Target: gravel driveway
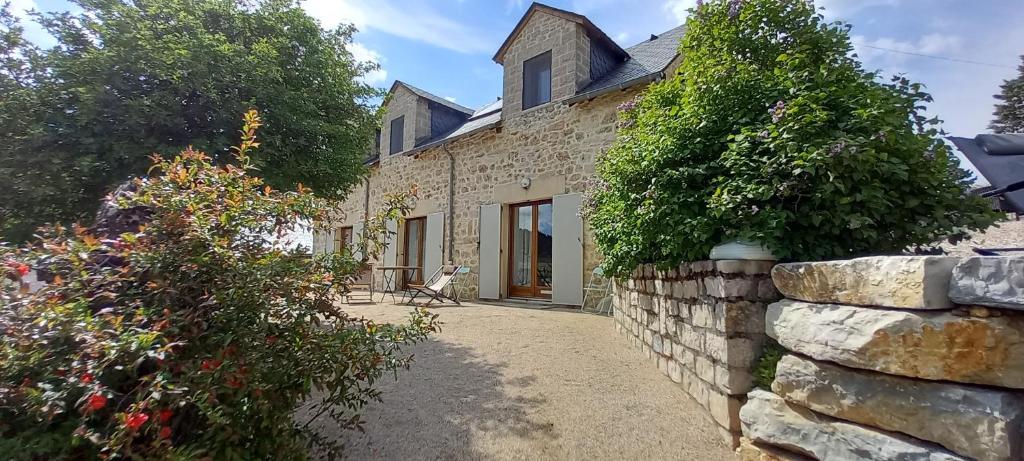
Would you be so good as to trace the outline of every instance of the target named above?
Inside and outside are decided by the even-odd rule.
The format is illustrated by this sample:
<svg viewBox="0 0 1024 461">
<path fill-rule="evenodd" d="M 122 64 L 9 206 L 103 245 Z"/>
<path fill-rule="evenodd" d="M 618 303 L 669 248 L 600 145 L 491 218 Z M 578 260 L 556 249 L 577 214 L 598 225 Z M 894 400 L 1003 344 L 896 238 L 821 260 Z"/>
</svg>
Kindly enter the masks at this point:
<svg viewBox="0 0 1024 461">
<path fill-rule="evenodd" d="M 348 458 L 404 460 L 425 459 L 636 459 L 727 460 L 735 457 L 723 444 L 710 418 L 681 390 L 614 332 L 611 318 L 571 312 L 467 304 L 462 307 L 442 307 L 435 310 L 443 323 L 441 333 L 414 348 L 415 364 L 394 381 L 389 378 L 382 385 L 384 403 L 372 404 L 364 414 L 366 432 L 333 434 L 346 442 Z M 408 308 L 382 304 L 349 307 L 351 313 L 380 321 L 400 321 L 407 316 Z"/>
</svg>

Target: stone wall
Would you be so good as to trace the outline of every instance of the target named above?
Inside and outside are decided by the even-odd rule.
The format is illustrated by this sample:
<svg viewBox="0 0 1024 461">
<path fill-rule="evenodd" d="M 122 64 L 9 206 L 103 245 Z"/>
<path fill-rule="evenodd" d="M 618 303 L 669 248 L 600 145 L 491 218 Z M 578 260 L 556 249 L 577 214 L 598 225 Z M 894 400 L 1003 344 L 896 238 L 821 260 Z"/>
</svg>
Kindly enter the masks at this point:
<svg viewBox="0 0 1024 461">
<path fill-rule="evenodd" d="M 708 411 L 726 441 L 733 446 L 738 445 L 740 429 L 739 410 L 753 384 L 752 370 L 755 366 L 765 338 L 764 315 L 767 304 L 779 298 L 768 275 L 773 263 L 766 261 L 721 261 L 688 262 L 670 270 L 657 270 L 651 265 L 640 266 L 628 280 L 615 282 L 613 297 L 615 328 L 657 364 L 658 368 L 687 392 L 702 407 Z"/>
<path fill-rule="evenodd" d="M 1024 258 L 986 257 L 875 257 L 841 261 L 783 264 L 771 271 L 775 284 L 787 298 L 767 307 L 766 332 L 788 351 L 778 364 L 771 390 L 752 391 L 740 413 L 744 438 L 739 453 L 743 459 L 806 459 L 949 460 L 976 459 L 986 461 L 1024 459 L 1024 276 Z"/>
<path fill-rule="evenodd" d="M 454 224 L 454 262 L 472 267 L 467 286 L 469 299 L 477 297 L 479 267 L 479 207 L 484 204 L 521 202 L 549 198 L 553 195 L 585 192 L 588 180 L 594 175 L 596 159 L 612 145 L 616 136 L 617 106 L 636 95 L 643 87 L 635 87 L 628 90 L 609 93 L 593 100 L 570 105 L 564 103 L 550 104 L 502 121 L 501 127 L 470 135 L 450 143 L 447 147 L 455 161 L 455 182 L 454 217 L 446 219 L 446 231 Z M 397 155 L 381 159 L 379 165 L 372 168 L 369 176 L 370 192 L 369 209 L 372 214 L 383 205 L 384 194 L 406 190 L 413 184 L 418 185 L 419 197 L 409 217 L 421 217 L 434 212 L 447 212 L 449 155 L 443 148 L 432 148 L 413 156 Z M 334 227 L 354 225 L 362 219 L 364 206 L 364 187 L 358 185 L 344 202 L 334 218 Z M 600 260 L 591 229 L 584 224 L 584 285 Z M 519 185 L 522 177 L 530 178 L 533 184 L 526 190 Z M 322 237 L 315 237 L 314 248 L 323 248 Z M 448 245 L 444 243 L 444 259 L 449 260 Z"/>
</svg>

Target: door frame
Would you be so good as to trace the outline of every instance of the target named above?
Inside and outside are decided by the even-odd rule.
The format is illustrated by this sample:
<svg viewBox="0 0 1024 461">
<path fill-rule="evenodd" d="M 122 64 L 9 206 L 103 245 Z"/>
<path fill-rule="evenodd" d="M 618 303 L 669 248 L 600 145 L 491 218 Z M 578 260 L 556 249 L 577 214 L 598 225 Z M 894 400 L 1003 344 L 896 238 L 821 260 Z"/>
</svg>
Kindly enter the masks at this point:
<svg viewBox="0 0 1024 461">
<path fill-rule="evenodd" d="M 507 277 L 508 297 L 515 297 L 541 299 L 551 299 L 551 293 L 541 293 L 541 288 L 538 284 L 538 272 L 537 261 L 539 252 L 538 239 L 539 206 L 545 204 L 552 205 L 552 198 L 542 199 L 516 203 L 508 205 L 509 223 L 507 227 L 508 231 L 508 240 Z M 532 207 L 531 218 L 531 252 L 530 256 L 531 278 L 531 287 L 516 286 L 514 282 L 515 267 L 515 235 L 517 220 L 517 208 Z M 548 287 L 549 291 L 554 287 Z"/>
<path fill-rule="evenodd" d="M 408 282 L 414 284 L 423 284 L 426 276 L 423 273 L 425 269 L 424 258 L 425 254 L 424 250 L 425 246 L 426 222 L 426 217 L 406 218 L 404 223 L 403 238 L 403 244 L 402 248 L 403 252 L 402 261 L 402 265 L 406 266 L 410 266 L 409 262 L 410 222 L 419 222 L 420 229 L 418 241 L 418 258 L 420 270 L 415 271 L 411 278 Z M 404 279 L 401 283 L 405 283 Z"/>
</svg>

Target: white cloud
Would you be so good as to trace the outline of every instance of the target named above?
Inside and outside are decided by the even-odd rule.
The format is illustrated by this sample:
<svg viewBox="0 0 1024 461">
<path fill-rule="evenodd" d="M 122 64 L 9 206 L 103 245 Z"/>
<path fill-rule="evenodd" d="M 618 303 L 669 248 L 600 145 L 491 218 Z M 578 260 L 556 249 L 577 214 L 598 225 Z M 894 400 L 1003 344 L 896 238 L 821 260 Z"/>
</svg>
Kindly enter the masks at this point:
<svg viewBox="0 0 1024 461">
<path fill-rule="evenodd" d="M 815 0 L 816 7 L 825 7 L 824 13 L 826 17 L 834 19 L 835 18 L 849 19 L 849 17 L 858 11 L 872 7 L 885 6 L 891 7 L 899 4 L 901 0 Z"/>
<path fill-rule="evenodd" d="M 619 44 L 619 45 L 623 45 L 628 38 L 629 40 L 630 34 L 626 32 L 621 32 L 614 37 L 615 42 Z"/>
<path fill-rule="evenodd" d="M 304 9 L 319 20 L 324 27 L 332 28 L 344 23 L 351 23 L 361 30 L 371 29 L 455 51 L 465 53 L 491 52 L 496 47 L 484 32 L 457 22 L 434 10 L 426 3 L 396 6 L 389 1 L 360 2 L 353 0 L 308 0 L 301 3 Z"/>
<path fill-rule="evenodd" d="M 663 9 L 674 17 L 677 23 L 681 24 L 685 22 L 690 13 L 689 10 L 696 7 L 697 0 L 668 0 L 663 5 Z"/>
<path fill-rule="evenodd" d="M 954 54 L 961 49 L 963 41 L 959 36 L 953 35 L 933 33 L 921 37 L 914 41 L 900 40 L 888 37 L 869 39 L 862 35 L 855 35 L 850 37 L 856 53 L 867 68 L 882 68 L 891 73 L 906 71 L 903 67 L 914 56 L 906 53 L 913 53 L 931 55 L 945 55 Z"/>
<path fill-rule="evenodd" d="M 368 48 L 360 42 L 353 42 L 348 46 L 348 50 L 352 53 L 356 61 L 375 63 L 379 65 L 383 64 L 385 60 L 377 51 Z M 381 67 L 376 70 L 371 71 L 362 77 L 363 82 L 370 85 L 379 85 L 386 81 L 387 77 L 387 71 Z"/>
<path fill-rule="evenodd" d="M 442 98 L 450 102 L 454 103 L 456 102 L 456 98 L 452 96 L 445 96 Z"/>
<path fill-rule="evenodd" d="M 13 15 L 23 21 L 30 18 L 26 11 L 38 8 L 34 0 L 10 0 L 10 10 Z"/>
</svg>

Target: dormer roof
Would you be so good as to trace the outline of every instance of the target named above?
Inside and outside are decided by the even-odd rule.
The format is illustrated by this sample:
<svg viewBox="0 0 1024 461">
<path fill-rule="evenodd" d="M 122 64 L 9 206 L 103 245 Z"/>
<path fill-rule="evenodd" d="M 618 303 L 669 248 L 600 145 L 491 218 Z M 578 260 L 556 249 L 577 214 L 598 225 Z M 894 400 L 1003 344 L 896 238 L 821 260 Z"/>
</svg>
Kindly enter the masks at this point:
<svg viewBox="0 0 1024 461">
<path fill-rule="evenodd" d="M 396 80 L 388 91 L 388 95 L 393 94 L 400 85 L 409 91 L 420 97 L 444 106 L 467 115 L 473 115 L 474 110 L 458 104 L 418 88 L 402 81 Z"/>
<path fill-rule="evenodd" d="M 585 16 L 539 3 L 533 2 L 510 34 L 502 44 L 493 58 L 496 63 L 503 64 L 505 54 L 510 45 L 518 36 L 533 15 L 540 11 L 577 23 L 584 28 L 592 41 L 596 41 L 604 45 L 608 51 L 618 58 L 623 60 L 629 57 L 628 53 L 617 44 Z"/>
</svg>

